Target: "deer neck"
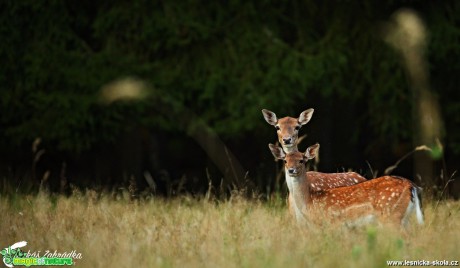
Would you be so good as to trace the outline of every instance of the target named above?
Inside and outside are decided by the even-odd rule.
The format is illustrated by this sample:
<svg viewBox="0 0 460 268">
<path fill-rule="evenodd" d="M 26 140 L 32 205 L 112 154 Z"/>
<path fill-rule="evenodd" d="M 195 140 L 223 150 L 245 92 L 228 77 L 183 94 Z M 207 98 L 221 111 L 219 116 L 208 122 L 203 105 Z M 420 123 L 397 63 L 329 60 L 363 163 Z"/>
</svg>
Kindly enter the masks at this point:
<svg viewBox="0 0 460 268">
<path fill-rule="evenodd" d="M 297 145 L 295 145 L 288 147 L 283 145 L 282 147 L 284 152 L 287 154 L 295 152 L 299 152 L 298 151 Z"/>
<path fill-rule="evenodd" d="M 297 222 L 306 223 L 306 215 L 308 207 L 308 202 L 310 199 L 309 190 L 305 171 L 296 176 L 292 176 L 286 169 L 285 175 L 289 192 L 292 198 L 294 211 Z"/>
</svg>

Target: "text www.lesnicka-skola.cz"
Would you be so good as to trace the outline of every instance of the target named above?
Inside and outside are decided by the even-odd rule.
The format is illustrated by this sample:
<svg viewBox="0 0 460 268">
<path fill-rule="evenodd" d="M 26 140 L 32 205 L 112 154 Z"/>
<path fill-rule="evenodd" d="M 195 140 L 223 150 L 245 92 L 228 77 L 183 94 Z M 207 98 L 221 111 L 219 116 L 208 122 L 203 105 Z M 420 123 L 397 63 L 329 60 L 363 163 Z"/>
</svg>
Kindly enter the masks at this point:
<svg viewBox="0 0 460 268">
<path fill-rule="evenodd" d="M 429 261 L 427 260 L 410 260 L 398 261 L 390 260 L 386 262 L 388 266 L 459 266 L 459 261 L 438 260 Z"/>
</svg>

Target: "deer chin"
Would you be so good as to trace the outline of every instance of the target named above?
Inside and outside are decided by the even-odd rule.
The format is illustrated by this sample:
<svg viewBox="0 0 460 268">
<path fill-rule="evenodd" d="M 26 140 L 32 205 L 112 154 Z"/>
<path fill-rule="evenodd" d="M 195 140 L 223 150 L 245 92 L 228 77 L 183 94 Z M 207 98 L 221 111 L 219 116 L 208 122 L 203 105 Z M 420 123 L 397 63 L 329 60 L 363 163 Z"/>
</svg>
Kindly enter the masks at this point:
<svg viewBox="0 0 460 268">
<path fill-rule="evenodd" d="M 290 142 L 292 143 L 287 144 L 283 142 L 282 144 L 284 146 L 282 147 L 291 148 L 295 146 L 295 142 Z"/>
<path fill-rule="evenodd" d="M 289 153 L 294 152 L 298 150 L 296 145 L 295 143 L 287 144 L 282 143 L 283 150 L 287 153 Z"/>
<path fill-rule="evenodd" d="M 288 173 L 288 176 L 292 178 L 297 179 L 300 177 L 301 173 L 297 171 L 293 173 Z"/>
</svg>

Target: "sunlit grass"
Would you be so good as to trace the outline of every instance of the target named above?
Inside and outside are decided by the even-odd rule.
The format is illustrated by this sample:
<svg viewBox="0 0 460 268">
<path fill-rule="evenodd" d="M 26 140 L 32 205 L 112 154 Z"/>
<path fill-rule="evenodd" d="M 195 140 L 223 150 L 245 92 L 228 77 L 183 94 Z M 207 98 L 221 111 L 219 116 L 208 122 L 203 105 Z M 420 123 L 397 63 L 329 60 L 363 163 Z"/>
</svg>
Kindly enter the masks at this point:
<svg viewBox="0 0 460 268">
<path fill-rule="evenodd" d="M 284 204 L 279 200 L 272 202 L 249 201 L 239 198 L 224 202 L 185 197 L 169 200 L 155 198 L 144 201 L 115 200 L 110 196 L 99 196 L 94 192 L 70 197 L 38 195 L 30 196 L 19 195 L 0 198 L 0 210 L 2 214 L 0 238 L 2 248 L 19 241 L 28 241 L 25 250 L 35 251 L 56 250 L 61 252 L 75 250 L 82 253 L 83 258 L 75 264 L 80 267 L 387 267 L 386 260 L 460 260 L 460 202 L 444 201 L 435 209 L 436 202 L 425 202 L 424 209 L 426 224 L 421 227 L 414 227 L 404 232 L 386 227 L 366 227 L 357 230 L 325 226 L 309 230 L 298 227 L 290 217 Z"/>
</svg>

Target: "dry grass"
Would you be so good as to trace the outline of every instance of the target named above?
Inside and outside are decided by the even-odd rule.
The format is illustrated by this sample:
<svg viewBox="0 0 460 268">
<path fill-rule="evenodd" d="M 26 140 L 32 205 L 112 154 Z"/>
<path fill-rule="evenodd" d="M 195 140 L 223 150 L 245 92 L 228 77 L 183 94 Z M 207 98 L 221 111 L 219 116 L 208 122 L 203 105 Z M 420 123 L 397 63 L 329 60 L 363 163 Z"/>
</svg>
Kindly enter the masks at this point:
<svg viewBox="0 0 460 268">
<path fill-rule="evenodd" d="M 424 207 L 426 222 L 425 226 L 412 228 L 406 233 L 386 227 L 366 227 L 359 230 L 326 227 L 310 230 L 296 226 L 281 202 L 265 203 L 237 199 L 226 202 L 212 202 L 185 197 L 170 201 L 159 199 L 137 202 L 131 202 L 124 199 L 116 201 L 108 197 L 97 197 L 93 191 L 85 195 L 78 195 L 70 197 L 26 196 L 0 197 L 0 210 L 2 214 L 0 239 L 2 248 L 22 240 L 29 241 L 26 250 L 34 251 L 57 250 L 61 252 L 75 250 L 82 253 L 84 257 L 75 264 L 80 267 L 308 267 L 386 267 L 386 260 L 460 260 L 460 202 L 442 201 L 436 209 L 435 202 L 425 202 Z"/>
</svg>

